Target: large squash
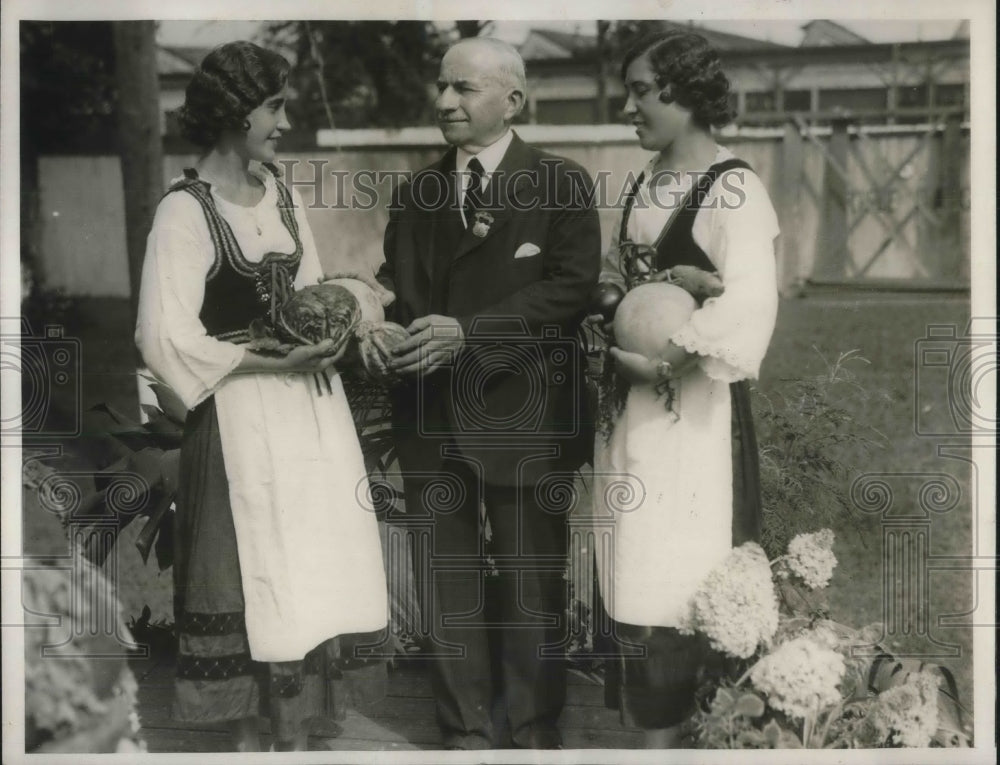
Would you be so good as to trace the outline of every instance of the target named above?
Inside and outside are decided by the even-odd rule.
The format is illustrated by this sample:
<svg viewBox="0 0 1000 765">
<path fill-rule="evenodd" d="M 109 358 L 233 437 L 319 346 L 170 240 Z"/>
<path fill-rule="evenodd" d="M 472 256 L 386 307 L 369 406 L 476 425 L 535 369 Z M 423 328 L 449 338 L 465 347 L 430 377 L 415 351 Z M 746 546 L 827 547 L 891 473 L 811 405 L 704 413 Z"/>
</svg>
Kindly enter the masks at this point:
<svg viewBox="0 0 1000 765">
<path fill-rule="evenodd" d="M 314 344 L 331 338 L 338 345 L 349 336 L 361 319 L 361 309 L 358 301 L 350 290 L 331 282 L 317 285 L 311 285 L 293 293 L 278 311 L 275 328 L 282 337 L 289 342 L 305 344 Z"/>
<path fill-rule="evenodd" d="M 388 386 L 398 381 L 398 376 L 389 365 L 392 349 L 410 337 L 409 333 L 401 325 L 391 322 L 372 322 L 362 321 L 355 330 L 357 345 L 356 350 L 365 374 L 377 383 Z"/>
<path fill-rule="evenodd" d="M 322 282 L 326 285 L 337 285 L 349 291 L 358 302 L 360 308 L 362 321 L 373 322 L 381 322 L 385 320 L 385 314 L 381 298 L 370 285 L 359 279 L 346 276 L 339 276 Z"/>
<path fill-rule="evenodd" d="M 638 286 L 629 291 L 618 305 L 614 320 L 614 332 L 617 346 L 625 350 L 639 353 L 649 358 L 678 362 L 684 351 L 670 343 L 671 336 L 687 322 L 698 305 L 693 296 L 683 288 L 664 282 L 650 282 Z"/>
</svg>

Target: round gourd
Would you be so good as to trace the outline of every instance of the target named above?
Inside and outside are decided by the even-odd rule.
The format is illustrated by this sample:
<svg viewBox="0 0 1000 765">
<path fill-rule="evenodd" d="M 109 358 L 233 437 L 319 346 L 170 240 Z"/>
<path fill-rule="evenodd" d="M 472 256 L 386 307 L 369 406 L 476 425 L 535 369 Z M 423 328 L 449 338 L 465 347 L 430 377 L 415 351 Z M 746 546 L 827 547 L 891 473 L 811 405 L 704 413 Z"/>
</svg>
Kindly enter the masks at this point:
<svg viewBox="0 0 1000 765">
<path fill-rule="evenodd" d="M 323 284 L 337 285 L 346 289 L 354 295 L 360 307 L 362 321 L 375 322 L 381 322 L 385 320 L 385 315 L 381 300 L 372 287 L 358 279 L 347 277 L 339 277 L 322 282 Z"/>
<path fill-rule="evenodd" d="M 663 282 L 650 282 L 636 287 L 627 293 L 618 306 L 614 321 L 614 332 L 617 346 L 624 350 L 639 353 L 649 358 L 676 362 L 670 356 L 677 355 L 676 346 L 671 346 L 670 337 L 686 323 L 697 306 L 695 299 L 683 288 Z"/>
<path fill-rule="evenodd" d="M 391 322 L 362 322 L 355 331 L 357 353 L 365 373 L 370 378 L 383 385 L 390 385 L 399 379 L 389 365 L 392 349 L 411 336 L 401 325 Z"/>
<path fill-rule="evenodd" d="M 294 293 L 279 309 L 275 328 L 283 338 L 294 343 L 314 344 L 332 338 L 338 345 L 353 330 L 360 320 L 361 311 L 357 300 L 349 290 L 336 284 L 326 283 L 308 286 Z"/>
</svg>

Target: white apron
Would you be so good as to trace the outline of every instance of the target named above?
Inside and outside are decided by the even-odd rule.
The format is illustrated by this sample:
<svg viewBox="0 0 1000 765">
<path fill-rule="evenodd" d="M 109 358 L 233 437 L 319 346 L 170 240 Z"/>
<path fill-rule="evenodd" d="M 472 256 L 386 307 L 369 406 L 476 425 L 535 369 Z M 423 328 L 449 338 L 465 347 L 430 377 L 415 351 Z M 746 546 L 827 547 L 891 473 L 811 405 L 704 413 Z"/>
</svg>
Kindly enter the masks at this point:
<svg viewBox="0 0 1000 765">
<path fill-rule="evenodd" d="M 378 630 L 387 624 L 388 606 L 378 527 L 374 514 L 364 507 L 368 484 L 362 456 L 339 376 L 332 379 L 333 393 L 317 394 L 312 376 L 245 375 L 228 378 L 215 394 L 216 404 L 237 542 L 246 613 L 245 617 L 251 657 L 258 661 L 284 661 L 300 659 L 320 642 L 339 634 Z"/>
<path fill-rule="evenodd" d="M 777 309 L 776 268 L 773 241 L 778 232 L 777 220 L 763 185 L 754 173 L 741 170 L 713 186 L 693 221 L 692 238 L 717 268 L 726 288 L 722 296 L 707 299 L 671 340 L 702 357 L 698 367 L 675 383 L 674 413 L 666 411 L 651 385 L 632 386 L 626 405 L 607 444 L 599 434 L 595 446 L 595 509 L 600 522 L 595 524 L 598 573 L 605 606 L 614 620 L 637 625 L 676 627 L 699 583 L 727 556 L 732 544 L 733 481 L 730 382 L 756 378 L 774 327 Z M 628 222 L 630 240 L 653 244 L 673 213 L 667 200 L 682 201 L 693 180 L 691 176 L 666 177 L 651 197 L 652 161 Z M 619 282 L 616 229 L 600 278 Z M 731 152 L 719 146 L 713 164 L 732 158 Z M 716 196 L 738 190 L 739 205 Z"/>
<path fill-rule="evenodd" d="M 244 354 L 242 347 L 208 336 L 199 318 L 208 273 L 215 259 L 215 248 L 201 206 L 188 194 L 174 193 L 161 200 L 147 244 L 136 338 L 149 367 L 176 392 L 189 410 L 214 393 L 237 542 L 250 652 L 254 660 L 272 662 L 298 660 L 325 640 L 341 634 L 379 630 L 388 622 L 387 592 L 377 520 L 366 506 L 367 486 L 362 454 L 339 377 L 332 377 L 333 392 L 318 393 L 312 375 L 232 374 Z M 254 207 L 239 207 L 215 195 L 216 207 L 229 224 L 246 259 L 258 263 L 266 252 L 293 252 L 294 242 L 280 217 L 275 179 L 267 170 L 255 169 L 265 188 L 264 198 Z M 317 282 L 323 272 L 301 198 L 293 187 L 292 195 L 303 253 L 295 280 L 296 289 Z"/>
</svg>

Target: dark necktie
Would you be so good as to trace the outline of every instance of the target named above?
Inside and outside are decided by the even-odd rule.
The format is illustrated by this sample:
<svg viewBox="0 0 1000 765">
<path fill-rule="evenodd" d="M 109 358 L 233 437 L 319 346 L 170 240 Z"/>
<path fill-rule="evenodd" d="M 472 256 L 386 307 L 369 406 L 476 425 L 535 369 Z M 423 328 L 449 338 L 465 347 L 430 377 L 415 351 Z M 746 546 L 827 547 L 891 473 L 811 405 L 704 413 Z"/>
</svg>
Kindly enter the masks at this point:
<svg viewBox="0 0 1000 765">
<path fill-rule="evenodd" d="M 463 205 L 466 227 L 473 225 L 475 211 L 482 206 L 481 189 L 484 170 L 481 162 L 474 156 L 467 164 L 468 182 L 466 187 Z"/>
</svg>

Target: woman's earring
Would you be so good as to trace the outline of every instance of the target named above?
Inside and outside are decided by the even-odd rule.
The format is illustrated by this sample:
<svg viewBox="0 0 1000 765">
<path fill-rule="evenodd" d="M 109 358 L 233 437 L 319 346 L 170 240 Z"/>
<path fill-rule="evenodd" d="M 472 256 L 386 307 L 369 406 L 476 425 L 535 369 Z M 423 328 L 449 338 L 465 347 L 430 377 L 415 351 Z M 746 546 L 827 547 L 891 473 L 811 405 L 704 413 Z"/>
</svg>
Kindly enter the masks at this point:
<svg viewBox="0 0 1000 765">
<path fill-rule="evenodd" d="M 243 124 L 243 128 L 244 132 L 248 131 L 251 127 L 251 125 L 248 119 L 245 119 Z"/>
</svg>

